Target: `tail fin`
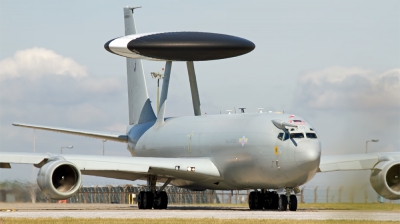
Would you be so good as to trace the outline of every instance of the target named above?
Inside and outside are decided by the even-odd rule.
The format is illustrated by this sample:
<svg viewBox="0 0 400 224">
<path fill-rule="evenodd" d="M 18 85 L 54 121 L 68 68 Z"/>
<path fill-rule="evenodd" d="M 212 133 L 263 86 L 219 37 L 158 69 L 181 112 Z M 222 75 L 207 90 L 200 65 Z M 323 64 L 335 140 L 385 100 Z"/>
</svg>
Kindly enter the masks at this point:
<svg viewBox="0 0 400 224">
<path fill-rule="evenodd" d="M 146 81 L 144 76 L 144 72 L 142 63 L 141 59 L 126 58 L 127 66 L 127 78 L 128 88 L 129 122 L 130 125 L 143 123 L 149 121 L 156 120 L 155 114 L 151 105 L 147 90 Z M 136 34 L 135 21 L 134 23 L 133 11 L 135 8 L 124 7 L 125 34 L 125 35 L 129 35 Z"/>
</svg>

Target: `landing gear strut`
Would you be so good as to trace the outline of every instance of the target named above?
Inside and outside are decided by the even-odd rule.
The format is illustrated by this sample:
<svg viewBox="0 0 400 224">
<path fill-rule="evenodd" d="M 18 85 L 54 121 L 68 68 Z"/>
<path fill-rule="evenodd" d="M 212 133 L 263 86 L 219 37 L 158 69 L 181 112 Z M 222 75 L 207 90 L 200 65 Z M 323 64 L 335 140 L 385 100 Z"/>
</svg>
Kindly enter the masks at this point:
<svg viewBox="0 0 400 224">
<path fill-rule="evenodd" d="M 156 190 L 156 186 L 157 177 L 155 176 L 149 176 L 148 179 L 148 185 L 150 189 L 150 191 L 140 191 L 138 197 L 138 208 L 141 209 L 166 209 L 168 205 L 168 198 L 167 194 L 164 190 L 166 186 L 170 183 L 171 179 L 168 179 L 162 187 L 157 191 Z"/>
<path fill-rule="evenodd" d="M 286 211 L 289 206 L 289 211 L 296 211 L 297 209 L 297 199 L 296 195 L 290 195 L 291 189 L 286 188 L 286 196 L 285 194 L 281 195 L 277 194 L 277 192 L 265 191 L 263 188 L 261 191 L 255 190 L 251 192 L 250 192 L 248 200 L 249 208 L 252 210 L 263 209 Z"/>
</svg>

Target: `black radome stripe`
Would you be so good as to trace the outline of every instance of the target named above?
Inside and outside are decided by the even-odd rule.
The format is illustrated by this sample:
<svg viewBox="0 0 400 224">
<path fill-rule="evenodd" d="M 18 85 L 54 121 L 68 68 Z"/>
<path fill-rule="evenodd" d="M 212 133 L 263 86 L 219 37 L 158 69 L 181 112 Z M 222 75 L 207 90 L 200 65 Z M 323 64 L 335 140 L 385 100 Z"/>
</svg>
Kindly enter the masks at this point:
<svg viewBox="0 0 400 224">
<path fill-rule="evenodd" d="M 200 61 L 213 60 L 234 57 L 245 54 L 251 51 L 255 48 L 255 44 L 248 40 L 238 37 L 222 34 L 198 32 L 170 32 L 168 33 L 160 33 L 143 36 L 129 42 L 127 46 L 129 50 L 137 54 L 147 57 L 165 60 L 182 61 Z"/>
<path fill-rule="evenodd" d="M 110 40 L 104 44 L 104 48 L 111 53 L 115 54 L 115 52 L 111 51 L 110 46 L 109 48 L 109 44 L 114 40 L 118 38 L 115 38 Z"/>
</svg>

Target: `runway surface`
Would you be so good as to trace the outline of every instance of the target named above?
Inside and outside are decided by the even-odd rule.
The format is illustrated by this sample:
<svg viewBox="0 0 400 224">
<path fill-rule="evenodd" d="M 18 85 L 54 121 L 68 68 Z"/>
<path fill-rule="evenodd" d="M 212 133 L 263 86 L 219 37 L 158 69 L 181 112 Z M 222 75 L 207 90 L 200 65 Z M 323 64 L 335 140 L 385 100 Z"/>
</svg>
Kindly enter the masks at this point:
<svg viewBox="0 0 400 224">
<path fill-rule="evenodd" d="M 284 219 L 307 220 L 325 220 L 329 219 L 336 220 L 365 220 L 400 221 L 400 216 L 398 212 L 382 211 L 370 211 L 318 210 L 299 210 L 295 212 L 284 212 L 263 210 L 259 211 L 253 211 L 249 210 L 244 207 L 226 207 L 204 206 L 170 206 L 168 210 L 138 210 L 136 206 L 126 205 L 83 205 L 85 204 L 77 205 L 67 204 L 63 205 L 57 204 L 15 204 L 13 209 L 9 204 L 0 204 L 0 217 L 31 218 L 41 218 L 45 217 L 52 218 L 70 217 L 79 218 L 207 218 L 230 219 Z"/>
</svg>

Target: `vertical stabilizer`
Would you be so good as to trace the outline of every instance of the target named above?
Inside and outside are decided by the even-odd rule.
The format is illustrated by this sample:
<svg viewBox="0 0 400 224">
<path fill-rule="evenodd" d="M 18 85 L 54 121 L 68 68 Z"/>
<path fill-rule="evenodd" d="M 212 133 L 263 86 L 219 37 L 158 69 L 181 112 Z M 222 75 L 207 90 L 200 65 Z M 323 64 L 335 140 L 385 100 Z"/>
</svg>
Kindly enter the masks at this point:
<svg viewBox="0 0 400 224">
<path fill-rule="evenodd" d="M 141 59 L 126 58 L 127 66 L 127 72 L 128 94 L 129 118 L 129 124 L 131 125 L 151 121 L 156 119 L 155 114 L 151 105 L 147 90 L 146 81 L 144 76 L 144 72 L 142 63 Z M 125 35 L 129 35 L 136 34 L 135 22 L 134 21 L 133 12 L 134 8 L 125 7 L 124 10 Z"/>
</svg>

